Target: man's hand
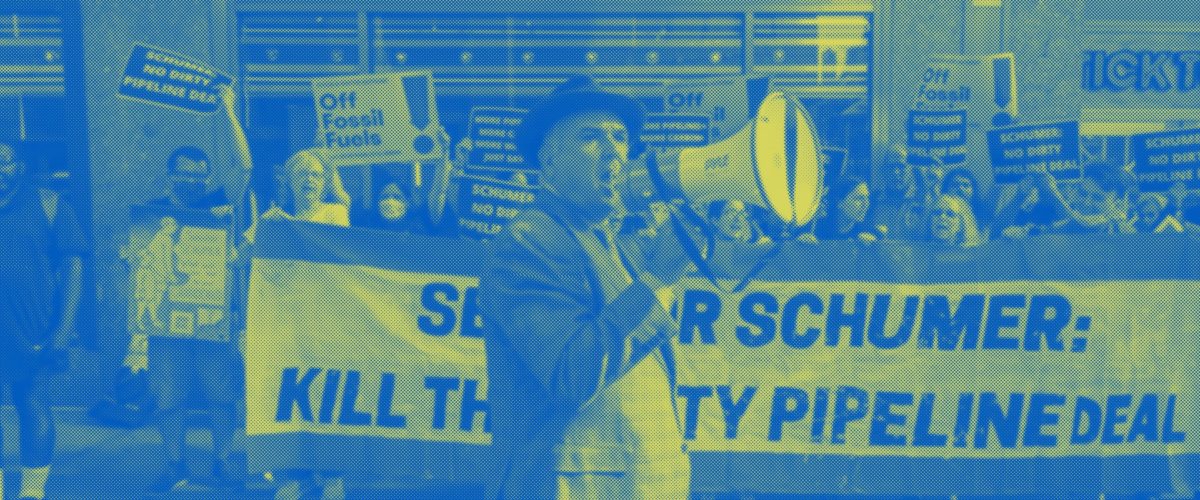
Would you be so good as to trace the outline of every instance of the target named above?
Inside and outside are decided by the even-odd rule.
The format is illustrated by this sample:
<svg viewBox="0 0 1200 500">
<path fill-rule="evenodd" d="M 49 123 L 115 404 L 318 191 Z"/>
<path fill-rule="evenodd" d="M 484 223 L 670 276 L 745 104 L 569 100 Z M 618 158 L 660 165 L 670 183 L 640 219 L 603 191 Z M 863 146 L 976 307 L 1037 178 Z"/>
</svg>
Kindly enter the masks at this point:
<svg viewBox="0 0 1200 500">
<path fill-rule="evenodd" d="M 136 334 L 131 337 L 127 350 L 127 353 L 122 364 L 135 374 L 141 371 L 148 369 L 148 336 L 144 334 Z"/>
<path fill-rule="evenodd" d="M 648 281 L 659 283 L 646 283 L 652 287 L 656 285 L 667 286 L 673 285 L 685 276 L 692 264 L 673 226 L 665 223 L 646 244 L 645 263 L 645 271 L 652 276 Z M 686 235 L 694 242 L 698 241 L 698 234 Z M 703 251 L 703 244 L 695 245 Z"/>
</svg>

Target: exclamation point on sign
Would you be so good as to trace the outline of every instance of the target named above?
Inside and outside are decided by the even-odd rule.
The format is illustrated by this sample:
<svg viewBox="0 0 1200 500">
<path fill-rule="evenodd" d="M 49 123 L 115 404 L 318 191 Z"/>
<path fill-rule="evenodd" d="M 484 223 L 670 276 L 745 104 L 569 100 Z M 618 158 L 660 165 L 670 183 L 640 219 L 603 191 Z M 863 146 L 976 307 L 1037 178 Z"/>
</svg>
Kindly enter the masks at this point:
<svg viewBox="0 0 1200 500">
<path fill-rule="evenodd" d="M 992 118 L 993 126 L 1006 126 L 1013 122 L 1013 116 L 1007 112 L 1007 108 L 1012 100 L 1012 74 L 1011 61 L 1005 57 L 1001 57 L 993 60 L 994 92 L 995 96 L 994 101 L 999 110 Z"/>
<path fill-rule="evenodd" d="M 402 79 L 406 97 L 408 101 L 410 122 L 420 132 L 413 140 L 413 148 L 419 154 L 428 154 L 434 149 L 434 143 L 432 138 L 423 133 L 430 123 L 429 92 L 429 82 L 427 76 L 411 76 Z"/>
</svg>

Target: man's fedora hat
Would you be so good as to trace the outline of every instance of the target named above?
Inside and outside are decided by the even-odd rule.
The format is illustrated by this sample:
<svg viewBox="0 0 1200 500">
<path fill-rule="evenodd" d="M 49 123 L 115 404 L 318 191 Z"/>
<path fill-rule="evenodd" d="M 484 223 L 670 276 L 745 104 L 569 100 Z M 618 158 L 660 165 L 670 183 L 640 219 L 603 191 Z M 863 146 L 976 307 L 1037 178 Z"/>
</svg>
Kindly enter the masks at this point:
<svg viewBox="0 0 1200 500">
<path fill-rule="evenodd" d="M 537 154 L 548 131 L 559 121 L 573 114 L 591 111 L 604 111 L 611 112 L 624 122 L 629 134 L 630 157 L 634 157 L 641 153 L 641 144 L 640 137 L 646 113 L 644 106 L 636 100 L 630 97 L 605 91 L 600 88 L 592 77 L 584 75 L 577 75 L 569 78 L 529 111 L 516 131 L 514 139 L 516 146 L 528 165 L 537 167 Z"/>
</svg>

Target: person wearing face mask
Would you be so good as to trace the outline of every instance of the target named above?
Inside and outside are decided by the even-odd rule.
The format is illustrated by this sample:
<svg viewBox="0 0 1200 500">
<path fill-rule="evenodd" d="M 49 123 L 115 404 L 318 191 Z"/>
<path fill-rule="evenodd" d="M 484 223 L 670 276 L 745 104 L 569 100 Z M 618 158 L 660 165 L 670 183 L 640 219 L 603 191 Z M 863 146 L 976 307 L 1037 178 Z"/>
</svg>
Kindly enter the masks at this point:
<svg viewBox="0 0 1200 500">
<path fill-rule="evenodd" d="M 378 192 L 374 206 L 355 214 L 354 226 L 375 229 L 404 232 L 415 231 L 411 201 L 399 183 L 389 181 L 384 184 L 382 189 Z"/>
<path fill-rule="evenodd" d="M 871 227 L 866 221 L 871 204 L 871 194 L 867 182 L 854 176 L 844 176 L 835 181 L 828 194 L 828 211 L 826 217 L 817 222 L 814 234 L 819 241 L 855 240 L 864 243 L 871 243 L 881 238 L 884 231 L 882 226 Z"/>
</svg>

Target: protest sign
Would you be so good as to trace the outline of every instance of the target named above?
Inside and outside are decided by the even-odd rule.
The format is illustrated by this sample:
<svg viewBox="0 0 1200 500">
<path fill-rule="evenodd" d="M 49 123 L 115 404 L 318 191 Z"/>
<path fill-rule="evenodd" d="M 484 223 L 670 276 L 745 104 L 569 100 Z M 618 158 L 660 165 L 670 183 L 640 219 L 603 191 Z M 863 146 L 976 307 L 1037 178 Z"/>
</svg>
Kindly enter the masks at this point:
<svg viewBox="0 0 1200 500">
<path fill-rule="evenodd" d="M 982 56 L 969 56 L 954 54 L 936 54 L 931 57 L 922 75 L 912 109 L 935 110 L 966 109 L 968 122 L 972 127 L 1003 126 L 1011 123 L 1018 113 L 1014 57 L 1012 52 Z"/>
<path fill-rule="evenodd" d="M 525 160 L 517 150 L 514 140 L 515 132 L 528 110 L 513 108 L 491 107 L 476 107 L 471 110 L 469 123 L 468 136 L 472 146 L 467 163 L 470 168 L 496 170 L 509 172 L 519 170 L 538 170 L 537 166 Z"/>
<path fill-rule="evenodd" d="M 770 79 L 764 78 L 714 78 L 681 80 L 666 86 L 664 108 L 668 114 L 698 115 L 709 118 L 708 140 L 714 143 L 736 133 L 748 122 L 770 90 Z"/>
<path fill-rule="evenodd" d="M 119 85 L 118 96 L 129 99 L 179 110 L 200 113 L 211 113 L 217 111 L 220 105 L 217 86 L 232 84 L 232 78 L 214 69 L 209 65 L 176 53 L 142 44 L 135 44 L 126 65 Z"/>
<path fill-rule="evenodd" d="M 907 139 L 908 157 L 911 164 L 917 166 L 960 165 L 966 163 L 966 110 L 909 110 L 907 127 Z"/>
<path fill-rule="evenodd" d="M 703 146 L 709 144 L 709 116 L 693 114 L 651 113 L 647 115 L 641 138 L 642 142 L 648 147 L 659 148 L 678 148 Z"/>
<path fill-rule="evenodd" d="M 1181 130 L 1135 135 L 1131 137 L 1131 147 L 1136 176 L 1142 189 L 1153 191 L 1167 190 L 1178 181 L 1190 188 L 1200 187 L 1200 129 Z"/>
<path fill-rule="evenodd" d="M 129 283 L 128 328 L 132 334 L 223 341 L 229 340 L 229 312 L 227 292 L 227 222 L 214 216 L 208 211 L 183 209 L 165 206 L 138 205 L 131 208 L 131 224 L 129 242 L 125 249 L 130 268 Z"/>
<path fill-rule="evenodd" d="M 827 177 L 831 177 L 846 174 L 846 169 L 848 158 L 848 150 L 844 148 L 827 147 L 821 149 L 822 155 L 822 167 L 823 171 Z"/>
<path fill-rule="evenodd" d="M 515 217 L 523 207 L 532 204 L 535 198 L 534 189 L 527 185 L 518 184 L 481 176 L 465 175 L 460 179 L 458 200 L 459 228 L 462 233 L 475 238 L 490 238 L 499 233 L 511 219 Z"/>
<path fill-rule="evenodd" d="M 427 71 L 331 77 L 312 79 L 312 85 L 319 135 L 318 142 L 329 151 L 330 160 L 337 166 L 356 164 L 421 162 L 440 158 L 443 153 L 438 136 L 440 129 L 431 73 Z"/>
<path fill-rule="evenodd" d="M 693 489 L 826 495 L 851 490 L 865 495 L 944 495 L 1073 496 L 1171 490 L 1175 480 L 1196 488 L 1198 477 L 1171 477 L 1167 460 L 1191 471 L 1200 461 L 1200 423 L 1188 413 L 1200 396 L 1200 334 L 1200 272 L 1186 238 L 1031 239 L 948 260 L 928 247 L 889 243 L 866 248 L 789 246 L 743 292 L 719 291 L 700 278 L 684 280 L 677 296 L 677 403 L 682 431 L 693 459 Z M 299 467 L 446 478 L 445 453 L 473 464 L 461 481 L 488 477 L 489 413 L 482 322 L 476 302 L 484 248 L 477 243 L 375 233 L 299 222 L 264 222 L 253 269 L 248 338 L 248 401 L 248 449 L 251 471 Z M 1012 482 L 1006 471 L 1027 468 L 1048 480 Z M 1151 240 L 1156 260 L 1140 257 Z M 418 457 L 399 465 L 386 457 Z M 1068 252 L 1086 243 L 1091 253 Z"/>
<path fill-rule="evenodd" d="M 1014 183 L 1033 171 L 1047 170 L 1058 180 L 1078 179 L 1082 175 L 1079 163 L 1079 124 L 1075 121 L 1053 123 L 1015 126 L 996 129 L 988 132 L 988 148 L 997 183 Z"/>
</svg>

